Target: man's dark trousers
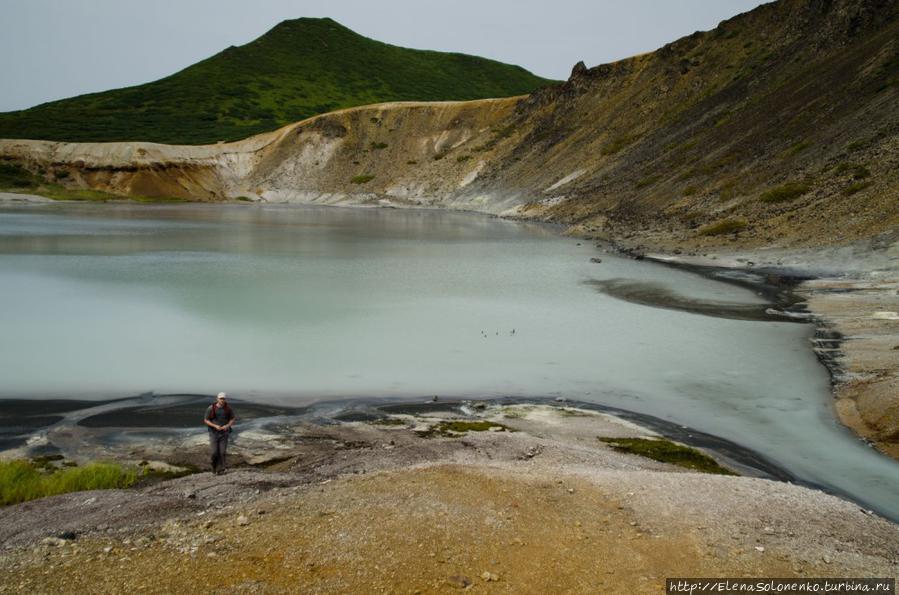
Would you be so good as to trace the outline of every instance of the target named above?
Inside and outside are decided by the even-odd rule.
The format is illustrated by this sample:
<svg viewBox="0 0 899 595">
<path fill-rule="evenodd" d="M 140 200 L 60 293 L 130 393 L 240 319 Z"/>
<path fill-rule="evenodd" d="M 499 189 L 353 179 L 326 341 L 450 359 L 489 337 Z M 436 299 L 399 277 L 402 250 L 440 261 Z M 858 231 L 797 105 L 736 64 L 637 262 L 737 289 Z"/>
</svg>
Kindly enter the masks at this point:
<svg viewBox="0 0 899 595">
<path fill-rule="evenodd" d="M 226 460 L 226 454 L 230 431 L 221 431 L 213 430 L 209 432 L 212 472 L 217 472 L 224 471 Z"/>
</svg>

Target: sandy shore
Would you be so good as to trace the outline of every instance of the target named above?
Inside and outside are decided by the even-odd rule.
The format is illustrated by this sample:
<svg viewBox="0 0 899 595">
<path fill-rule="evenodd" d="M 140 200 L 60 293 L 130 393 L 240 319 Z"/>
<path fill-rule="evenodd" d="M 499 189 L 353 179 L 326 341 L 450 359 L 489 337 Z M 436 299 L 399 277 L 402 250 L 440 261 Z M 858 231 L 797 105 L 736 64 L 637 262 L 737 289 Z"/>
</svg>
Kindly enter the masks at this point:
<svg viewBox="0 0 899 595">
<path fill-rule="evenodd" d="M 77 591 L 182 593 L 240 591 L 264 593 L 341 592 L 444 593 L 461 589 L 502 593 L 662 593 L 668 576 L 894 576 L 899 568 L 899 527 L 844 500 L 789 483 L 756 478 L 699 473 L 614 449 L 597 437 L 654 437 L 655 433 L 629 421 L 595 411 L 526 404 L 480 410 L 478 419 L 498 424 L 491 431 L 433 432 L 444 423 L 465 418 L 450 409 L 394 412 L 385 418 L 324 425 L 292 424 L 290 430 L 264 436 L 261 429 L 250 430 L 235 442 L 234 451 L 242 466 L 221 477 L 204 472 L 139 488 L 69 494 L 0 509 L 0 571 L 5 577 L 0 592 L 59 593 Z M 193 446 L 161 451 L 204 457 L 202 438 Z M 209 572 L 210 564 L 229 572 Z"/>
</svg>

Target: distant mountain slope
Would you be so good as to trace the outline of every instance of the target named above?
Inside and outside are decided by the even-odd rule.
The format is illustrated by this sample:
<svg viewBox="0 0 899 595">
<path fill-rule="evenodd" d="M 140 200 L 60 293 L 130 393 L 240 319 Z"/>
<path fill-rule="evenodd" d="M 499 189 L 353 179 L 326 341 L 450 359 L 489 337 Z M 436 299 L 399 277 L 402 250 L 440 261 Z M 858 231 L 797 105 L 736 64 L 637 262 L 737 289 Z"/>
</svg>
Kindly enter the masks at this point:
<svg viewBox="0 0 899 595">
<path fill-rule="evenodd" d="M 304 18 L 282 22 L 260 38 L 243 46 L 230 48 L 166 78 L 138 86 L 95 93 L 44 104 L 25 110 L 0 114 L 0 137 L 74 141 L 118 141 L 135 140 L 184 144 L 198 144 L 239 139 L 321 113 L 378 102 L 408 100 L 465 100 L 526 94 L 551 81 L 536 76 L 522 68 L 474 56 L 401 48 L 366 38 L 330 19 Z"/>
<path fill-rule="evenodd" d="M 456 103 L 382 104 L 324 114 L 271 133 L 227 145 L 199 147 L 0 142 L 0 164 L 8 168 L 6 188 L 56 184 L 72 190 L 93 189 L 121 195 L 211 200 L 241 197 L 278 201 L 379 202 L 449 206 L 567 223 L 583 233 L 626 243 L 695 250 L 717 245 L 772 246 L 833 244 L 899 232 L 899 0 L 780 0 L 725 21 L 712 31 L 692 34 L 650 53 L 590 69 L 578 63 L 567 82 L 543 88 L 526 97 Z"/>
</svg>

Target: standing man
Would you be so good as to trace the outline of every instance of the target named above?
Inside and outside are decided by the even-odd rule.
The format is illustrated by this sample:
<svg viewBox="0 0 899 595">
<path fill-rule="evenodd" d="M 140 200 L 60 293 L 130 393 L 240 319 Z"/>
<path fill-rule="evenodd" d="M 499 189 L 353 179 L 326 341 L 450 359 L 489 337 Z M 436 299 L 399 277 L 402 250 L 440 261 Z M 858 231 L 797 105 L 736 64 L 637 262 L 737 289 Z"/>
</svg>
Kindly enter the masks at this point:
<svg viewBox="0 0 899 595">
<path fill-rule="evenodd" d="M 216 402 L 207 408 L 204 422 L 208 427 L 210 445 L 212 472 L 216 474 L 223 474 L 225 467 L 227 446 L 232 427 L 236 420 L 234 413 L 228 404 L 226 393 L 220 392 L 217 396 Z"/>
</svg>

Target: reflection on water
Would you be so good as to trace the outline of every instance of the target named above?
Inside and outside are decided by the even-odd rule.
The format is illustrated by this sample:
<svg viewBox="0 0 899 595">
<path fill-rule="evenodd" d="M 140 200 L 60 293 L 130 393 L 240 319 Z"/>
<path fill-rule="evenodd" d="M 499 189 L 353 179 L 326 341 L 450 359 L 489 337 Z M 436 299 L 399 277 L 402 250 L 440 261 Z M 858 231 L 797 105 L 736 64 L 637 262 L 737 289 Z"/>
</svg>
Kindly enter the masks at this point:
<svg viewBox="0 0 899 595">
<path fill-rule="evenodd" d="M 565 397 L 631 409 L 716 434 L 759 451 L 803 479 L 836 487 L 899 517 L 899 472 L 895 463 L 873 452 L 836 423 L 830 407 L 829 379 L 808 348 L 811 326 L 733 317 L 698 316 L 680 311 L 757 312 L 767 305 L 751 291 L 662 266 L 603 255 L 601 264 L 590 263 L 596 249 L 556 235 L 552 229 L 461 213 L 368 209 L 179 205 L 53 205 L 0 207 L 0 397 L 116 397 L 147 392 L 213 394 L 222 389 L 244 398 L 296 405 L 330 397 L 514 396 Z"/>
</svg>

